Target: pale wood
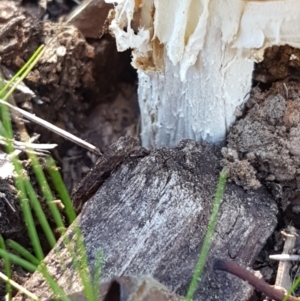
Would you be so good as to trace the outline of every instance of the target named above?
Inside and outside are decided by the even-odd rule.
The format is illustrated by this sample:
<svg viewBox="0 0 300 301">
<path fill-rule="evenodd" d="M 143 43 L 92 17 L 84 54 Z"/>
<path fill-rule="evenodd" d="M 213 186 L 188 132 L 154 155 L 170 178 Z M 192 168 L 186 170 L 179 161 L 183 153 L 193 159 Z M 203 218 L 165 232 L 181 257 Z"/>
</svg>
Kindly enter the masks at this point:
<svg viewBox="0 0 300 301">
<path fill-rule="evenodd" d="M 263 60 L 265 49 L 274 45 L 278 46 L 286 44 L 300 48 L 299 24 L 300 10 L 298 0 L 249 1 L 233 0 L 229 1 L 207 0 L 196 1 L 186 0 L 161 1 L 143 0 L 138 6 L 136 0 L 104 0 L 108 3 L 116 3 L 115 14 L 110 26 L 115 37 L 118 50 L 123 51 L 131 47 L 133 56 L 132 65 L 139 70 L 139 101 L 141 112 L 142 143 L 146 147 L 173 147 L 182 139 L 190 138 L 198 141 L 203 140 L 215 143 L 224 143 L 227 132 L 235 120 L 234 112 L 238 106 L 242 106 L 246 101 L 251 88 L 254 63 Z M 138 14 L 139 26 L 134 26 Z"/>
<path fill-rule="evenodd" d="M 275 286 L 283 288 L 287 290 L 291 288 L 292 284 L 292 280 L 290 276 L 290 270 L 292 266 L 293 263 L 290 261 L 279 261 L 276 278 L 275 285 Z M 295 247 L 297 236 L 297 230 L 292 226 L 288 226 L 287 231 L 288 231 L 287 235 L 286 233 L 282 233 L 282 235 L 285 241 L 282 254 L 293 254 Z"/>
</svg>

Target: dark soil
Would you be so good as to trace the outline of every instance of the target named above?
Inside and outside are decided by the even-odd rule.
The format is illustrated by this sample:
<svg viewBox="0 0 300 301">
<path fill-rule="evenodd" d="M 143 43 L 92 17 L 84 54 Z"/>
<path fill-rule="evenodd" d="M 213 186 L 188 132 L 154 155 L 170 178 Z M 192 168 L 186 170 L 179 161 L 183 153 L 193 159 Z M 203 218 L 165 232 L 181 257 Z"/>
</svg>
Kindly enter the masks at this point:
<svg viewBox="0 0 300 301">
<path fill-rule="evenodd" d="M 273 283 L 276 275 L 277 263 L 269 260 L 267 255 L 281 253 L 284 239 L 279 232 L 287 226 L 291 224 L 300 229 L 300 215 L 298 210 L 300 202 L 300 195 L 299 191 L 300 183 L 300 93 L 299 61 L 300 52 L 288 46 L 267 48 L 264 61 L 258 65 L 254 73 L 254 79 L 255 87 L 251 90 L 250 97 L 243 111 L 238 111 L 238 119 L 229 132 L 227 138 L 227 146 L 222 150 L 225 158 L 223 162 L 230 175 L 230 180 L 247 189 L 256 189 L 262 185 L 266 186 L 272 194 L 278 205 L 279 211 L 277 229 L 263 250 L 254 267 L 260 270 L 266 280 Z M 291 273 L 294 280 L 299 274 L 299 267 L 296 263 Z M 299 240 L 294 251 L 298 253 Z"/>
<path fill-rule="evenodd" d="M 279 79 L 268 83 L 271 88 L 265 89 L 264 83 L 253 88 L 244 110 L 227 135 L 227 147 L 223 149 L 224 163 L 231 175 L 231 180 L 247 189 L 256 189 L 262 184 L 267 186 L 277 201 L 281 210 L 289 216 L 283 216 L 287 224 L 292 221 L 295 226 L 300 227 L 298 214 L 291 215 L 286 209 L 290 203 L 299 203 L 300 171 L 300 78 L 296 77 L 297 71 L 294 60 L 288 58 L 300 58 L 298 51 L 293 52 L 292 47 L 277 47 L 276 55 L 270 55 L 273 50 L 267 50 L 266 60 L 258 66 L 256 73 L 264 67 L 273 64 L 269 60 L 275 59 L 274 64 L 281 70 L 288 70 L 283 74 L 275 74 Z"/>
</svg>

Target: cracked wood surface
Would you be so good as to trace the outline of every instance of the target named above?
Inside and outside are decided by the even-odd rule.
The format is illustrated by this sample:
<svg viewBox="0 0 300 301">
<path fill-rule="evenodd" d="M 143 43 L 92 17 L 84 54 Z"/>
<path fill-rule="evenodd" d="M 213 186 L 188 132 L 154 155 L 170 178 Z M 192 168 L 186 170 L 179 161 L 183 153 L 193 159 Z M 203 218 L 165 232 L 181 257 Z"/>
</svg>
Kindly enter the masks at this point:
<svg viewBox="0 0 300 301">
<path fill-rule="evenodd" d="M 104 154 L 100 156 L 95 165 L 90 171 L 88 175 L 82 180 L 77 189 L 72 195 L 72 200 L 75 208 L 77 212 L 81 211 L 82 207 L 87 200 L 92 197 L 95 193 L 109 176 L 111 172 L 121 164 L 138 146 L 138 139 L 130 136 L 126 136 L 120 138 L 107 149 Z"/>
<path fill-rule="evenodd" d="M 185 295 L 193 273 L 209 219 L 212 202 L 221 168 L 219 164 L 221 157 L 219 147 L 195 142 L 191 140 L 184 140 L 174 149 L 161 149 L 153 151 L 146 157 L 129 156 L 118 169 L 114 170 L 96 193 L 86 204 L 78 220 L 83 234 L 92 274 L 97 252 L 100 248 L 105 256 L 100 280 L 105 282 L 115 276 L 151 274 L 155 278 L 170 289 L 180 295 Z M 207 264 L 194 300 L 246 300 L 252 292 L 250 285 L 223 272 L 214 272 L 212 268 L 213 258 L 231 259 L 245 267 L 250 266 L 276 225 L 277 207 L 263 188 L 247 192 L 235 185 L 228 183 L 226 188 Z M 71 257 L 60 239 L 56 248 L 45 258 L 48 268 L 68 294 L 80 294 L 82 288 Z M 51 298 L 51 293 L 44 281 L 36 272 L 25 287 L 43 299 Z M 72 242 L 72 248 L 76 250 L 73 225 L 67 233 Z M 14 300 L 22 300 L 19 294 Z"/>
</svg>

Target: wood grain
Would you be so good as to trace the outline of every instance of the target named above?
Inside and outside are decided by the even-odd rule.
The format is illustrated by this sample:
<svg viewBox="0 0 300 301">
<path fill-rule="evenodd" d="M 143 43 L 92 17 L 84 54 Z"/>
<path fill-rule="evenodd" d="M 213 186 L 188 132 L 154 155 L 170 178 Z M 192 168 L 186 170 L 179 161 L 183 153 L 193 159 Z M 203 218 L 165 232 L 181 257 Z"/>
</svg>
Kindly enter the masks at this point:
<svg viewBox="0 0 300 301">
<path fill-rule="evenodd" d="M 198 143 L 191 140 L 181 142 L 176 148 L 154 150 L 147 156 L 142 157 L 130 156 L 117 168 L 113 171 L 93 197 L 87 203 L 78 221 L 83 234 L 90 266 L 92 273 L 98 251 L 102 250 L 105 257 L 101 274 L 101 281 L 106 282 L 117 276 L 135 275 L 150 275 L 177 294 L 182 296 L 186 294 L 198 257 L 206 231 L 219 174 L 221 167 L 219 163 L 221 158 L 220 149 L 212 145 Z M 205 269 L 195 296 L 195 300 L 219 300 L 246 301 L 253 289 L 249 284 L 225 273 L 216 273 L 213 269 L 213 258 L 232 259 L 246 268 L 251 265 L 276 225 L 277 206 L 264 189 L 246 192 L 240 187 L 229 183 L 226 187 L 215 233 Z M 57 248 L 49 254 L 46 260 L 49 270 L 68 294 L 82 291 L 82 286 L 74 267 L 74 262 L 60 239 Z M 52 296 L 43 278 L 36 273 L 26 287 L 44 300 Z M 76 250 L 74 232 L 71 228 L 67 234 L 72 242 L 72 248 Z"/>
</svg>

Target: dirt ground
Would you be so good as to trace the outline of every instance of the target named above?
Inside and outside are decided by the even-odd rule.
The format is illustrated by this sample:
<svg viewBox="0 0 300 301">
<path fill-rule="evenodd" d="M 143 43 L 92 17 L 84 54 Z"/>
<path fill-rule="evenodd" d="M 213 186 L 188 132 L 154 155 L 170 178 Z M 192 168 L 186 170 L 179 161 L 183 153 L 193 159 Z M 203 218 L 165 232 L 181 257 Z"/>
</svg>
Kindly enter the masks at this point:
<svg viewBox="0 0 300 301">
<path fill-rule="evenodd" d="M 300 186 L 299 168 L 300 164 L 300 83 L 299 70 L 300 52 L 288 46 L 267 48 L 264 61 L 257 65 L 253 77 L 253 87 L 244 109 L 236 109 L 237 120 L 230 130 L 227 136 L 227 145 L 222 150 L 224 157 L 223 164 L 229 172 L 230 180 L 247 189 L 256 189 L 262 185 L 266 186 L 276 201 L 279 211 L 277 228 L 254 265 L 254 269 L 259 269 L 263 275 L 264 279 L 273 283 L 276 276 L 277 263 L 271 262 L 266 255 L 280 253 L 283 245 L 283 238 L 279 231 L 290 225 L 300 228 L 299 210 L 300 198 L 299 190 Z M 291 271 L 293 280 L 299 276 L 299 267 L 296 263 Z M 300 252 L 295 247 L 294 253 Z M 295 246 L 300 246 L 298 241 Z"/>
<path fill-rule="evenodd" d="M 130 52 L 117 53 L 113 38 L 104 31 L 101 38 L 94 38 L 94 34 L 86 30 L 84 35 L 73 25 L 64 25 L 59 18 L 70 12 L 75 5 L 73 1 L 17 1 L 0 1 L 0 68 L 3 75 L 8 78 L 17 71 L 39 46 L 50 41 L 51 46 L 25 80 L 25 84 L 29 89 L 15 92 L 14 98 L 18 106 L 90 142 L 102 150 L 123 135 L 139 136 L 139 113 L 136 94 L 137 82 L 136 73 L 130 65 Z M 273 284 L 276 274 L 277 264 L 268 259 L 268 254 L 281 252 L 284 243 L 279 231 L 292 222 L 296 227 L 300 227 L 298 212 L 300 199 L 300 51 L 286 46 L 268 49 L 264 61 L 257 65 L 253 77 L 253 85 L 248 102 L 243 110 L 236 109 L 237 121 L 228 134 L 226 147 L 222 150 L 224 157 L 223 164 L 229 172 L 231 180 L 247 189 L 255 189 L 262 185 L 266 185 L 276 200 L 280 211 L 278 218 L 278 227 L 258 258 L 253 268 L 259 270 L 267 281 Z M 26 125 L 30 135 L 39 134 L 41 143 L 58 143 L 53 155 L 61 168 L 67 187 L 71 192 L 94 164 L 97 158 L 87 151 L 35 124 L 31 123 Z M 29 248 L 20 212 L 13 213 L 4 202 L 0 202 L 0 232 L 5 239 L 12 238 Z M 16 191 L 11 180 L 1 180 L 1 192 L 16 203 L 17 209 Z M 29 275 L 15 266 L 14 279 L 20 283 Z M 4 295 L 4 285 L 0 286 L 0 297 Z M 294 267 L 294 278 L 298 272 L 297 266 Z M 263 300 L 259 294 L 254 300 Z"/>
</svg>

